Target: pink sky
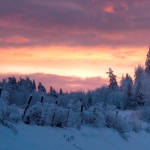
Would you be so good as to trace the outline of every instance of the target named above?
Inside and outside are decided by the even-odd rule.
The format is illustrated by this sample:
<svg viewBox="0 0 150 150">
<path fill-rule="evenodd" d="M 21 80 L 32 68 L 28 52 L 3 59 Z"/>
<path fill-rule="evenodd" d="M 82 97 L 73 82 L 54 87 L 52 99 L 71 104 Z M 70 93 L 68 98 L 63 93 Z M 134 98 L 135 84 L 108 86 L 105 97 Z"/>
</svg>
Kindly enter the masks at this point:
<svg viewBox="0 0 150 150">
<path fill-rule="evenodd" d="M 134 78 L 134 68 L 140 63 L 145 64 L 146 54 L 148 50 L 150 33 L 150 2 L 147 0 L 116 0 L 112 1 L 108 0 L 59 0 L 34 0 L 18 1 L 14 0 L 8 1 L 2 0 L 0 7 L 0 78 L 4 78 L 8 75 L 21 76 L 28 76 L 35 79 L 38 83 L 40 81 L 45 85 L 48 90 L 52 84 L 56 89 L 63 86 L 65 90 L 92 89 L 99 87 L 104 84 L 108 84 L 108 78 L 106 73 L 110 66 L 114 71 L 114 72 L 118 77 L 118 83 L 122 74 L 128 73 Z"/>
<path fill-rule="evenodd" d="M 61 87 L 62 88 L 64 92 L 76 91 L 77 90 L 82 90 L 86 91 L 95 89 L 96 87 L 100 87 L 102 85 L 106 85 L 107 82 L 108 84 L 108 79 L 106 79 L 99 77 L 94 77 L 84 78 L 69 76 L 64 76 L 49 74 L 40 73 L 28 74 L 25 75 L 21 74 L 10 73 L 6 74 L 0 74 L 0 79 L 1 81 L 4 77 L 7 78 L 10 76 L 15 76 L 18 81 L 20 76 L 21 77 L 26 78 L 27 76 L 32 80 L 34 79 L 36 82 L 36 86 L 38 86 L 38 82 L 42 81 L 42 83 L 46 88 L 47 92 L 51 91 L 50 90 L 50 86 L 51 86 L 57 91 L 59 91 Z"/>
</svg>

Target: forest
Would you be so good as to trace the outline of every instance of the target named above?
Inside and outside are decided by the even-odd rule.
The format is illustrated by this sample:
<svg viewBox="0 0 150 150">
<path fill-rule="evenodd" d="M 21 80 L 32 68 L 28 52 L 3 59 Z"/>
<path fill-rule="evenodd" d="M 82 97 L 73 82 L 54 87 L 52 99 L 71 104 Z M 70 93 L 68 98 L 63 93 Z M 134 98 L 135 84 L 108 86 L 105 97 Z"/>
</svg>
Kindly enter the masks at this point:
<svg viewBox="0 0 150 150">
<path fill-rule="evenodd" d="M 114 129 L 118 132 L 125 138 L 125 133 L 132 131 L 139 132 L 137 131 L 144 130 L 150 133 L 149 121 L 150 123 L 150 48 L 147 54 L 147 58 L 145 63 L 145 67 L 140 64 L 134 69 L 134 80 L 127 72 L 125 76 L 122 76 L 121 80 L 118 84 L 116 77 L 117 78 L 112 69 L 110 67 L 107 73 L 109 78 L 109 82 L 108 86 L 103 86 L 91 91 L 86 92 L 82 91 L 70 92 L 63 92 L 63 88 L 58 92 L 52 87 L 50 85 L 50 90 L 47 92 L 45 88 L 40 81 L 37 87 L 34 80 L 30 80 L 28 76 L 24 79 L 20 77 L 18 81 L 15 77 L 11 77 L 4 79 L 0 82 L 0 123 L 7 127 L 12 129 L 17 134 L 17 130 L 13 125 L 14 121 L 16 123 L 22 121 L 27 124 L 45 125 L 49 126 L 66 127 L 75 127 L 80 130 L 82 125 L 87 125 L 95 127 L 105 127 Z M 120 111 L 134 111 L 129 117 L 124 117 L 120 115 Z M 142 128 L 141 124 L 142 122 L 147 123 L 146 127 Z"/>
</svg>

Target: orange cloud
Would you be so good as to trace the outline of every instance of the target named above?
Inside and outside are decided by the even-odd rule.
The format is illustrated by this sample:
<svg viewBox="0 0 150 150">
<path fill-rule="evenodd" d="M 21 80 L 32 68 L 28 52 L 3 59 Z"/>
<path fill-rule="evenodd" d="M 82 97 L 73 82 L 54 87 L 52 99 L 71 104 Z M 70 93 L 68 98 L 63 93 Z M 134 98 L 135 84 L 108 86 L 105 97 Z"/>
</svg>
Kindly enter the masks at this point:
<svg viewBox="0 0 150 150">
<path fill-rule="evenodd" d="M 121 4 L 115 3 L 104 7 L 103 10 L 108 13 L 125 13 L 128 9 L 128 5 L 126 4 Z"/>
<path fill-rule="evenodd" d="M 130 48 L 124 47 L 112 48 L 103 46 L 99 47 L 88 48 L 78 47 L 53 46 L 49 47 L 44 47 L 40 48 L 36 47 L 29 48 L 7 49 L 8 50 L 1 49 L 0 64 L 0 69 L 2 73 L 13 72 L 19 72 L 24 74 L 35 73 L 40 72 L 50 74 L 56 74 L 66 76 L 77 76 L 85 78 L 90 77 L 96 76 L 100 76 L 107 79 L 107 74 L 104 73 L 108 71 L 108 68 L 111 67 L 114 71 L 117 76 L 120 77 L 122 76 L 122 73 L 128 73 L 132 76 L 134 76 L 134 67 L 140 63 L 144 64 L 146 55 L 148 48 L 146 47 L 139 48 L 135 47 Z"/>
<path fill-rule="evenodd" d="M 107 6 L 103 8 L 104 11 L 110 13 L 114 13 L 114 10 L 113 5 L 109 5 L 111 6 Z"/>
<path fill-rule="evenodd" d="M 33 57 L 33 55 L 31 53 L 22 51 L 18 51 L 16 52 L 13 53 L 15 54 L 11 54 L 15 56 L 13 57 L 23 57 L 21 56 L 26 57 Z"/>
<path fill-rule="evenodd" d="M 30 42 L 30 40 L 19 35 L 15 35 L 15 36 L 6 37 L 0 38 L 0 43 L 4 43 L 9 44 L 9 43 L 20 44 L 25 44 Z"/>
</svg>

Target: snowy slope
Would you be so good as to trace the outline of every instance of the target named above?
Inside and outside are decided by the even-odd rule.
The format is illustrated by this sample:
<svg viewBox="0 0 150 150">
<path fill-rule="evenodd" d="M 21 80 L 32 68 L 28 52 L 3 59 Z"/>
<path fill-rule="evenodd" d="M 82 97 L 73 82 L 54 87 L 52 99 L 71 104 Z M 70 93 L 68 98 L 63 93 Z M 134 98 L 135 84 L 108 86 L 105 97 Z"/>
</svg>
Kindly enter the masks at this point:
<svg viewBox="0 0 150 150">
<path fill-rule="evenodd" d="M 128 134 L 128 141 L 124 140 L 119 134 L 111 129 L 106 128 L 104 129 L 96 129 L 89 127 L 84 127 L 82 126 L 81 130 L 78 130 L 74 128 L 65 128 L 65 129 L 53 127 L 45 126 L 44 127 L 35 125 L 34 126 L 23 124 L 25 123 L 20 123 L 18 124 L 17 125 L 18 133 L 14 135 L 13 131 L 1 125 L 0 126 L 0 150 L 80 150 L 78 149 L 87 150 L 150 150 L 150 134 L 147 133 L 143 131 L 139 133 L 135 133 L 133 132 Z M 69 138 L 69 143 L 68 141 Z"/>
</svg>

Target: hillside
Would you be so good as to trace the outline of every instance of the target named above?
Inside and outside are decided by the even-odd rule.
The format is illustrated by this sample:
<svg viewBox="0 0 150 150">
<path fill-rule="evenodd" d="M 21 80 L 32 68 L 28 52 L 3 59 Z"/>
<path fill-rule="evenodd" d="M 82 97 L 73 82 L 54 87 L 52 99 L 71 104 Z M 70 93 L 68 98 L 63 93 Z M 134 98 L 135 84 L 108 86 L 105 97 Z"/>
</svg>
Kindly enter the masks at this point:
<svg viewBox="0 0 150 150">
<path fill-rule="evenodd" d="M 99 129 L 101 128 L 95 128 L 84 126 L 81 127 L 81 131 L 74 128 L 60 128 L 47 126 L 27 125 L 21 122 L 20 123 L 16 125 L 18 132 L 17 134 L 13 133 L 13 131 L 9 129 L 4 126 L 0 125 L 0 150 L 80 150 L 78 149 L 87 150 L 141 150 L 150 150 L 150 134 L 149 134 L 144 131 L 142 131 L 138 133 L 133 132 L 127 133 L 128 139 L 124 140 L 117 132 L 111 129 L 105 128 Z"/>
</svg>

